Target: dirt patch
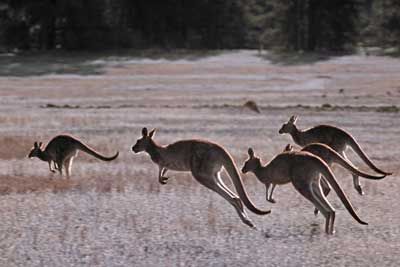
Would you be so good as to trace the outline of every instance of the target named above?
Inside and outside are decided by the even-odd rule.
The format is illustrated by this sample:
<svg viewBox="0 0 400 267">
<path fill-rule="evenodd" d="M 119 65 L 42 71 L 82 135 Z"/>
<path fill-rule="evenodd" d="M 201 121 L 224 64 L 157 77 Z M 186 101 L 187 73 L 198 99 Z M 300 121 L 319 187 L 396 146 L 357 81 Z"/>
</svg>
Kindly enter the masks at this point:
<svg viewBox="0 0 400 267">
<path fill-rule="evenodd" d="M 243 104 L 243 107 L 247 108 L 257 113 L 260 113 L 260 110 L 256 102 L 251 100 L 247 101 Z"/>
</svg>

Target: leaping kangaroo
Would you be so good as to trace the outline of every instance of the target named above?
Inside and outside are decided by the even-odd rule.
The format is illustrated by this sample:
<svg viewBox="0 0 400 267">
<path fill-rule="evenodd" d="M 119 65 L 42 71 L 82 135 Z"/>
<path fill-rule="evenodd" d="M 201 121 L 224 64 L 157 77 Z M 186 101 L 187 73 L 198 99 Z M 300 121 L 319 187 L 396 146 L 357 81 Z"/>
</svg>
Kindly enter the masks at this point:
<svg viewBox="0 0 400 267">
<path fill-rule="evenodd" d="M 107 157 L 100 154 L 90 147 L 77 139 L 71 136 L 67 135 L 58 135 L 51 140 L 43 150 L 42 147 L 42 142 L 34 142 L 34 146 L 31 150 L 28 156 L 30 158 L 37 157 L 43 161 L 48 162 L 50 172 L 60 171 L 59 172 L 61 176 L 64 168 L 67 178 L 70 178 L 71 171 L 73 160 L 78 154 L 78 150 L 85 152 L 101 160 L 106 161 L 111 161 L 117 158 L 120 152 L 117 152 L 113 157 Z M 54 169 L 52 168 L 52 164 L 54 165 Z"/>
<path fill-rule="evenodd" d="M 312 143 L 305 146 L 300 150 L 309 152 L 321 158 L 328 166 L 332 166 L 333 162 L 340 165 L 351 172 L 352 174 L 369 179 L 376 180 L 382 179 L 386 177 L 386 175 L 380 175 L 378 176 L 369 174 L 362 171 L 355 167 L 351 162 L 344 158 L 334 150 L 327 145 L 320 143 Z M 354 187 L 358 193 L 359 192 L 362 191 L 361 187 L 357 184 L 354 183 Z M 292 151 L 293 147 L 288 143 L 284 151 Z"/>
<path fill-rule="evenodd" d="M 150 155 L 152 161 L 158 165 L 159 169 L 158 179 L 161 184 L 166 184 L 168 177 L 164 176 L 167 170 L 182 171 L 190 171 L 195 179 L 201 184 L 211 190 L 217 193 L 229 202 L 236 210 L 242 222 L 251 227 L 255 227 L 254 225 L 244 210 L 243 203 L 251 211 L 259 215 L 269 214 L 271 210 L 265 211 L 256 208 L 247 195 L 237 168 L 231 156 L 224 148 L 217 144 L 208 141 L 198 140 L 184 140 L 176 142 L 167 146 L 159 146 L 153 139 L 155 128 L 149 134 L 147 128 L 143 128 L 141 137 L 132 148 L 133 153 L 138 153 L 144 151 Z M 220 171 L 223 166 L 231 178 L 240 198 L 225 185 L 220 176 Z"/>
<path fill-rule="evenodd" d="M 279 134 L 283 134 L 287 133 L 291 135 L 295 143 L 302 147 L 312 143 L 322 143 L 327 145 L 340 154 L 344 158 L 348 160 L 345 152 L 348 147 L 351 147 L 354 151 L 371 169 L 380 174 L 386 175 L 390 175 L 393 173 L 386 172 L 376 167 L 362 149 L 358 143 L 351 134 L 342 129 L 328 125 L 320 125 L 304 130 L 299 130 L 296 125 L 297 116 L 291 116 L 288 122 L 284 124 L 279 131 Z M 364 194 L 360 184 L 358 175 L 353 174 L 353 182 L 356 189 L 360 195 Z"/>
<path fill-rule="evenodd" d="M 345 159 L 327 145 L 318 143 L 314 143 L 304 147 L 301 151 L 308 152 L 312 153 L 320 158 L 329 166 L 330 166 L 334 163 L 341 165 L 344 168 L 349 171 L 353 174 L 369 179 L 377 180 L 382 179 L 385 177 L 384 175 L 378 176 L 371 175 L 363 172 L 356 168 L 352 163 Z M 326 180 L 322 178 L 321 184 L 325 197 L 330 193 L 330 187 Z M 275 199 L 272 197 L 276 184 L 272 184 L 271 192 L 270 190 L 269 195 L 267 191 L 267 201 L 272 203 L 276 203 Z M 282 152 L 289 152 L 293 151 L 293 148 L 289 143 Z M 316 208 L 315 212 L 316 214 L 318 210 Z"/>
<path fill-rule="evenodd" d="M 350 171 L 353 175 L 357 175 L 368 179 L 377 180 L 385 178 L 385 175 L 377 176 L 368 174 L 357 169 L 352 163 L 345 159 L 339 154 L 327 145 L 319 143 L 313 143 L 308 145 L 307 145 L 300 150 L 311 153 L 321 158 L 330 168 L 334 162 L 335 163 Z M 330 190 L 330 186 L 325 179 L 321 179 L 321 185 L 323 189 L 325 196 L 329 195 Z M 289 151 L 293 151 L 293 147 L 289 144 L 285 147 L 284 152 Z M 354 187 L 358 193 L 359 189 L 355 183 Z M 319 210 L 315 209 L 314 213 L 317 214 Z M 272 198 L 272 191 L 269 197 Z"/>
<path fill-rule="evenodd" d="M 249 148 L 248 153 L 249 157 L 242 169 L 242 173 L 253 172 L 260 181 L 265 184 L 268 197 L 268 190 L 271 184 L 278 185 L 289 183 L 291 182 L 297 191 L 314 204 L 315 207 L 322 213 L 326 220 L 325 227 L 326 234 L 333 234 L 334 230 L 335 210 L 326 198 L 320 184 L 322 175 L 332 187 L 348 211 L 356 221 L 362 224 L 367 224 L 358 217 L 347 197 L 338 183 L 334 175 L 327 164 L 318 157 L 308 152 L 299 151 L 284 152 L 276 156 L 266 165 L 262 166 L 260 158 L 256 157 L 252 148 Z"/>
</svg>

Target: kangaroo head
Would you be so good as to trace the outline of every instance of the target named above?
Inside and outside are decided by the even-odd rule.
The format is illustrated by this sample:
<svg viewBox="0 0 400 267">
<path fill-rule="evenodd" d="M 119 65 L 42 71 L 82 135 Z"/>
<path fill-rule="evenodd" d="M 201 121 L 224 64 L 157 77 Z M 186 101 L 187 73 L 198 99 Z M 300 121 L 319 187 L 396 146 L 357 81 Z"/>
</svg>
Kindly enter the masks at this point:
<svg viewBox="0 0 400 267">
<path fill-rule="evenodd" d="M 133 146 L 132 147 L 132 151 L 136 153 L 138 153 L 142 151 L 146 151 L 146 150 L 152 143 L 152 137 L 153 137 L 156 130 L 157 129 L 153 129 L 149 134 L 147 128 L 143 128 L 142 131 L 142 137 L 138 139 L 135 145 Z"/>
<path fill-rule="evenodd" d="M 290 133 L 292 132 L 295 126 L 297 120 L 297 116 L 293 115 L 294 116 L 291 116 L 288 122 L 282 125 L 281 129 L 279 130 L 279 134 Z"/>
<path fill-rule="evenodd" d="M 34 145 L 31 150 L 28 156 L 29 158 L 38 157 L 41 152 L 42 154 L 42 148 L 41 150 L 42 144 L 42 143 L 41 141 L 38 145 L 38 142 L 34 142 Z"/>
<path fill-rule="evenodd" d="M 242 168 L 242 173 L 244 173 L 244 174 L 250 171 L 254 172 L 254 170 L 255 170 L 261 166 L 261 162 L 260 158 L 256 157 L 252 148 L 249 148 L 248 151 L 249 158 L 247 159 Z"/>
<path fill-rule="evenodd" d="M 287 144 L 283 151 L 284 152 L 289 152 L 293 151 L 293 146 L 291 144 Z"/>
</svg>

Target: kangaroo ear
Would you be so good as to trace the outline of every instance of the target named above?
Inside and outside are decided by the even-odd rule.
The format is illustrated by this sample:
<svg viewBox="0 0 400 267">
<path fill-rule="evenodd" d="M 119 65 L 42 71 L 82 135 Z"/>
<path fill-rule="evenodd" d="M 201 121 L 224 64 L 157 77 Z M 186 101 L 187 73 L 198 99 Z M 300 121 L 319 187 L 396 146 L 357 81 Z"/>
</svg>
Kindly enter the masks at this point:
<svg viewBox="0 0 400 267">
<path fill-rule="evenodd" d="M 142 136 L 144 137 L 148 135 L 148 131 L 146 127 L 145 126 L 142 130 Z"/>
<path fill-rule="evenodd" d="M 251 158 L 254 157 L 254 152 L 252 148 L 249 148 L 248 150 L 248 154 Z"/>
<path fill-rule="evenodd" d="M 155 127 L 154 129 L 150 131 L 149 136 L 151 138 L 152 138 L 157 130 Z"/>
<path fill-rule="evenodd" d="M 298 118 L 298 116 L 294 115 L 290 117 L 289 122 L 293 123 L 294 124 L 295 124 Z"/>
<path fill-rule="evenodd" d="M 34 147 L 37 148 L 38 146 L 38 144 L 35 140 L 34 145 Z"/>
<path fill-rule="evenodd" d="M 43 143 L 41 141 L 39 144 L 39 148 L 41 148 Z"/>
</svg>

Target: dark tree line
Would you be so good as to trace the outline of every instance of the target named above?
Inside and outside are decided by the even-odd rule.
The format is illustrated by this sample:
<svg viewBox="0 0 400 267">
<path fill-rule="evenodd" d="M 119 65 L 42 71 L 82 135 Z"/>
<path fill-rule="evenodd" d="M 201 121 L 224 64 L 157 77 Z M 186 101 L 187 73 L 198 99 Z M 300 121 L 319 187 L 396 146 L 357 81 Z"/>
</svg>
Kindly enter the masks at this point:
<svg viewBox="0 0 400 267">
<path fill-rule="evenodd" d="M 379 45 L 400 45 L 400 0 L 194 0 L 186 0 L 0 0 L 0 47 L 25 49 L 50 50 L 58 48 L 71 50 L 76 49 L 142 48 L 155 47 L 167 48 L 222 49 L 239 48 L 276 47 L 291 50 L 340 50 L 352 48 L 356 42 L 367 42 Z"/>
</svg>

